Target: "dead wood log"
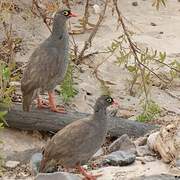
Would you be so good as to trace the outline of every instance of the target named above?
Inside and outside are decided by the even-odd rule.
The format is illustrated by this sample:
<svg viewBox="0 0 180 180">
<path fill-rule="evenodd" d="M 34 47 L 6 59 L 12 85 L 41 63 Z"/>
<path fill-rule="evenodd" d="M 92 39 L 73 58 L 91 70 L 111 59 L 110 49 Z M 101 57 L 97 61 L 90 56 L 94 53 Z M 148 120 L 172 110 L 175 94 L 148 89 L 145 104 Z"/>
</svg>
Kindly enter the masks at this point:
<svg viewBox="0 0 180 180">
<path fill-rule="evenodd" d="M 7 114 L 5 118 L 7 123 L 9 127 L 18 129 L 23 130 L 31 130 L 45 131 L 45 132 L 49 131 L 56 132 L 64 127 L 68 124 L 72 122 L 81 118 L 87 117 L 89 114 L 77 112 L 69 112 L 66 114 L 62 114 L 51 112 L 47 110 L 40 110 L 34 109 L 30 112 L 24 112 L 20 109 L 22 109 L 21 105 L 17 104 L 15 104 Z M 114 137 L 118 137 L 124 134 L 126 134 L 130 136 L 131 137 L 139 137 L 144 135 L 150 131 L 158 127 L 156 127 L 156 126 L 131 120 L 124 119 L 116 117 L 109 117 L 109 129 L 108 131 L 110 136 Z"/>
</svg>

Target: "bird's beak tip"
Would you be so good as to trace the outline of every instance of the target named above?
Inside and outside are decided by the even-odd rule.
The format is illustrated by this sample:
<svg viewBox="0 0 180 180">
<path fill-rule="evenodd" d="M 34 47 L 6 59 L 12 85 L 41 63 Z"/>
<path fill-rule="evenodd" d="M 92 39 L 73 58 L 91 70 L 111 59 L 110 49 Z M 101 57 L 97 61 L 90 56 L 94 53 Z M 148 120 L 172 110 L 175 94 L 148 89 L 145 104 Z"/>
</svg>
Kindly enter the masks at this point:
<svg viewBox="0 0 180 180">
<path fill-rule="evenodd" d="M 71 12 L 69 15 L 69 17 L 77 17 L 79 15 L 76 14 Z"/>
<path fill-rule="evenodd" d="M 118 107 L 119 105 L 120 104 L 116 101 L 113 101 L 113 104 L 111 104 L 115 107 Z"/>
</svg>

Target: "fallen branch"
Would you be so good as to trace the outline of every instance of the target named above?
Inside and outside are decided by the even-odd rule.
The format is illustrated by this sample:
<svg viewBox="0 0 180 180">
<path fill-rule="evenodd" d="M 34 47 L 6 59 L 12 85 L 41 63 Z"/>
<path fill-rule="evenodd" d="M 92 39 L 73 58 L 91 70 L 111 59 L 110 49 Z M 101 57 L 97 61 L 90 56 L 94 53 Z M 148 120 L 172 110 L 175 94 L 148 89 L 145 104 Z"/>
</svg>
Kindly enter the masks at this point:
<svg viewBox="0 0 180 180">
<path fill-rule="evenodd" d="M 14 128 L 22 130 L 28 130 L 32 131 L 35 130 L 47 132 L 48 131 L 52 132 L 56 132 L 64 127 L 69 124 L 76 120 L 89 116 L 90 114 L 83 113 L 77 112 L 69 112 L 66 114 L 62 114 L 51 112 L 47 110 L 40 110 L 34 109 L 30 112 L 24 112 L 20 109 L 22 109 L 21 105 L 15 104 L 12 108 L 7 114 L 5 118 L 10 128 Z M 156 126 L 125 119 L 120 118 L 116 117 L 109 117 L 109 126 L 108 131 L 110 136 L 114 137 L 118 137 L 124 134 L 128 134 L 131 137 L 139 137 L 144 135 L 150 131 L 156 128 Z"/>
</svg>

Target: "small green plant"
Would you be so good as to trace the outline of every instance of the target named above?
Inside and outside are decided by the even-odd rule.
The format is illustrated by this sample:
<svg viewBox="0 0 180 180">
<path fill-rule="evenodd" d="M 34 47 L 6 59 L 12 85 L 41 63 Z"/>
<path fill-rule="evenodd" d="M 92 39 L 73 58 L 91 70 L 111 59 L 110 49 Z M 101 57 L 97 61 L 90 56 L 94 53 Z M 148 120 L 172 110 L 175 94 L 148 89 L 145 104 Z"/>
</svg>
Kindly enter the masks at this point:
<svg viewBox="0 0 180 180">
<path fill-rule="evenodd" d="M 7 111 L 0 111 L 0 129 L 4 128 L 3 127 L 3 124 L 6 124 L 7 126 L 7 123 L 5 119 L 4 118 L 7 113 Z"/>
<path fill-rule="evenodd" d="M 15 89 L 14 88 L 14 87 L 9 85 L 9 84 L 11 77 L 10 78 L 11 74 L 11 71 L 9 67 L 2 61 L 0 61 L 0 103 L 2 107 L 2 104 L 8 105 L 8 107 L 11 103 L 11 96 Z"/>
<path fill-rule="evenodd" d="M 60 89 L 60 94 L 63 98 L 64 102 L 67 102 L 77 94 L 77 90 L 74 88 L 73 73 L 73 65 L 71 64 L 69 64 L 67 72 L 64 80 L 61 86 L 60 87 L 61 91 Z"/>
<path fill-rule="evenodd" d="M 143 109 L 144 109 L 143 113 L 139 115 L 136 119 L 137 121 L 141 122 L 145 122 L 150 121 L 158 117 L 159 117 L 160 113 L 161 113 L 161 109 L 158 104 L 157 104 L 153 101 L 151 100 L 149 101 L 143 105 Z"/>
<path fill-rule="evenodd" d="M 10 85 L 10 81 L 19 79 L 18 74 L 19 73 L 12 75 L 12 73 L 16 68 L 16 64 L 14 58 L 14 54 L 18 52 L 21 48 L 22 38 L 17 37 L 13 32 L 12 25 L 11 23 L 7 23 L 8 21 L 7 14 L 8 14 L 14 9 L 15 5 L 10 1 L 6 2 L 4 0 L 0 6 L 1 13 L 0 14 L 0 22 L 2 22 L 3 28 L 4 37 L 2 41 L 1 43 L 0 41 L 0 130 L 3 126 L 3 124 L 7 124 L 4 118 L 4 117 L 7 112 L 3 110 L 9 108 L 12 102 L 11 97 L 15 90 L 15 87 Z"/>
</svg>

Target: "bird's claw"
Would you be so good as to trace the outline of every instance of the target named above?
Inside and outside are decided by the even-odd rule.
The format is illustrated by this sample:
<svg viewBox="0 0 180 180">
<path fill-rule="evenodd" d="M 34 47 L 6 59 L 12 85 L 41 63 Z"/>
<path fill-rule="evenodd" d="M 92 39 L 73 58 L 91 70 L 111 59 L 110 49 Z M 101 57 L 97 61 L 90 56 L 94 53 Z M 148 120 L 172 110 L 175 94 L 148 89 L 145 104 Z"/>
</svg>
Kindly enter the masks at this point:
<svg viewBox="0 0 180 180">
<path fill-rule="evenodd" d="M 49 104 L 47 100 L 42 99 L 38 99 L 37 102 L 37 106 L 39 109 L 44 108 L 49 108 Z"/>
<path fill-rule="evenodd" d="M 51 109 L 50 107 L 51 111 L 55 112 L 60 113 L 66 114 L 67 113 L 64 108 L 65 107 L 51 107 Z"/>
<path fill-rule="evenodd" d="M 88 173 L 83 167 L 79 166 L 77 166 L 77 168 L 81 174 L 85 177 L 84 180 L 96 180 L 98 176 L 99 177 L 103 175 L 102 174 L 94 175 Z"/>
<path fill-rule="evenodd" d="M 102 174 L 95 175 L 89 174 L 87 174 L 83 180 L 97 180 L 98 177 L 102 176 Z"/>
</svg>

